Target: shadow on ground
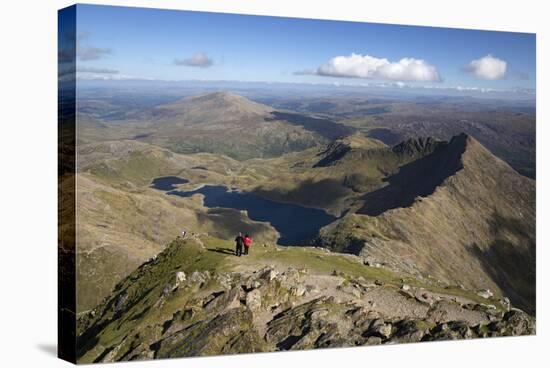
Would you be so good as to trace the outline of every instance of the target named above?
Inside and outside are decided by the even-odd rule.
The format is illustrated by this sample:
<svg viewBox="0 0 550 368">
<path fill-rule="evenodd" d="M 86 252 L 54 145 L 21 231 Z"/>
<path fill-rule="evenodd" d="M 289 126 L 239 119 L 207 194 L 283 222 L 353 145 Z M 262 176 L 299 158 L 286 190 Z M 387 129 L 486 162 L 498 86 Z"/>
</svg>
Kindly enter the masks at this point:
<svg viewBox="0 0 550 368">
<path fill-rule="evenodd" d="M 517 219 L 502 217 L 495 213 L 491 225 L 492 230 L 495 235 L 495 241 L 487 248 L 481 248 L 476 242 L 469 247 L 469 251 L 480 260 L 482 266 L 495 283 L 507 294 L 513 305 L 517 306 L 535 317 L 536 311 L 536 247 L 534 230 L 525 229 Z M 520 238 L 522 242 L 513 241 Z"/>
<path fill-rule="evenodd" d="M 208 251 L 215 252 L 223 254 L 235 255 L 235 251 L 231 249 L 219 247 L 218 247 L 214 249 L 207 249 Z"/>
<path fill-rule="evenodd" d="M 454 174 L 462 168 L 461 157 L 465 149 L 466 136 L 462 135 L 454 138 L 447 144 L 439 147 L 431 154 L 401 167 L 399 172 L 385 179 L 385 181 L 389 184 L 362 197 L 365 203 L 358 213 L 373 216 L 377 216 L 389 210 L 397 208 L 403 208 L 411 206 L 417 197 L 426 197 L 433 193 L 438 186 L 442 184 L 445 179 Z"/>
</svg>

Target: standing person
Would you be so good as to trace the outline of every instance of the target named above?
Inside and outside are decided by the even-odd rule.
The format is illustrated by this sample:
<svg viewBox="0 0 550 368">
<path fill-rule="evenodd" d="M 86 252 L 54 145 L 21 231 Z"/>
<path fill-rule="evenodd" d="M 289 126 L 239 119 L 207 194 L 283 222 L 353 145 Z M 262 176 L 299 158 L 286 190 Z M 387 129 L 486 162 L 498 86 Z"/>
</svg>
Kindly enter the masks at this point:
<svg viewBox="0 0 550 368">
<path fill-rule="evenodd" d="M 244 254 L 247 255 L 248 255 L 249 249 L 252 244 L 253 240 L 252 239 L 249 235 L 250 234 L 246 234 L 243 241 L 244 245 Z"/>
<path fill-rule="evenodd" d="M 236 256 L 240 257 L 242 253 L 243 249 L 244 241 L 244 237 L 243 239 L 242 233 L 239 232 L 238 236 L 235 238 L 236 248 Z"/>
</svg>

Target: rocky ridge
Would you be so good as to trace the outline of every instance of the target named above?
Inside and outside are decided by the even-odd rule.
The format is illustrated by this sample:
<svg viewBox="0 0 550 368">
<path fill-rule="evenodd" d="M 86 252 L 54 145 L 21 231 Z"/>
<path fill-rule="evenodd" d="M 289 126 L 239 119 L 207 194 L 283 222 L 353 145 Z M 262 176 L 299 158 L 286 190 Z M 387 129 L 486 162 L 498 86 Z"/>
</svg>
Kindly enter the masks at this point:
<svg viewBox="0 0 550 368">
<path fill-rule="evenodd" d="M 180 240 L 172 243 L 163 253 L 143 265 L 117 286 L 112 295 L 96 308 L 79 318 L 79 362 L 106 362 L 162 358 L 369 345 L 531 334 L 535 332 L 534 319 L 519 309 L 511 308 L 508 301 L 448 286 L 422 284 L 415 280 L 388 277 L 388 273 L 372 273 L 371 267 L 363 265 L 358 257 L 334 254 L 318 249 L 298 250 L 315 259 L 332 258 L 326 261 L 337 266 L 343 261 L 356 265 L 352 269 L 365 270 L 364 276 L 347 273 L 346 268 L 323 272 L 314 263 L 303 267 L 285 266 L 276 261 L 272 264 L 265 260 L 278 260 L 276 255 L 289 251 L 267 246 L 258 248 L 256 258 L 237 263 L 210 246 L 210 241 Z M 215 262 L 215 272 L 200 266 L 208 258 L 208 266 Z M 381 279 L 371 279 L 378 274 Z"/>
</svg>

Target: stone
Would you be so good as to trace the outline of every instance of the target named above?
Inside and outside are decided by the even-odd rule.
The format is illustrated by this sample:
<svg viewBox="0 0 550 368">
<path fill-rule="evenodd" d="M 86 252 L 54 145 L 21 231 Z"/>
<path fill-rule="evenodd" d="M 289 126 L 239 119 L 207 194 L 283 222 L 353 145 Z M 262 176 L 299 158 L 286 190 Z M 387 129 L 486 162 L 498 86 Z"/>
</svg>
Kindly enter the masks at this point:
<svg viewBox="0 0 550 368">
<path fill-rule="evenodd" d="M 509 298 L 508 297 L 504 297 L 501 301 L 501 304 L 505 307 L 507 311 L 510 311 L 511 309 L 511 303 Z"/>
<path fill-rule="evenodd" d="M 201 284 L 210 279 L 210 275 L 208 271 L 201 272 L 197 271 L 195 271 L 190 275 L 189 280 L 189 282 L 195 284 Z"/>
<path fill-rule="evenodd" d="M 128 294 L 124 293 L 120 294 L 122 295 L 119 295 L 116 301 L 115 306 L 115 312 L 120 312 L 123 310 L 124 310 L 126 302 L 128 299 Z"/>
<path fill-rule="evenodd" d="M 411 287 L 408 285 L 407 284 L 403 284 L 401 287 L 402 290 L 406 291 L 410 290 Z"/>
<path fill-rule="evenodd" d="M 254 311 L 260 309 L 261 305 L 261 292 L 257 289 L 255 289 L 246 294 L 246 300 L 245 298 L 246 305 L 250 310 Z"/>
<path fill-rule="evenodd" d="M 384 324 L 380 325 L 374 329 L 374 332 L 384 338 L 388 338 L 391 336 L 392 330 L 392 325 L 388 323 L 386 324 Z"/>
<path fill-rule="evenodd" d="M 270 282 L 274 280 L 278 276 L 279 272 L 272 268 L 268 268 L 263 271 L 262 271 L 259 278 Z"/>
<path fill-rule="evenodd" d="M 448 331 L 449 329 L 449 327 L 447 323 L 442 323 L 438 325 L 434 328 L 434 331 L 435 333 Z"/>
<path fill-rule="evenodd" d="M 365 345 L 380 345 L 382 342 L 382 338 L 381 338 L 377 336 L 371 336 L 367 338 Z"/>
<path fill-rule="evenodd" d="M 207 311 L 223 311 L 239 307 L 240 303 L 239 299 L 243 290 L 239 287 L 235 287 L 227 291 L 219 293 L 214 293 L 209 296 L 208 301 L 204 305 L 204 309 Z"/>
<path fill-rule="evenodd" d="M 244 285 L 246 291 L 249 291 L 261 287 L 262 283 L 253 277 L 251 277 L 247 279 L 245 284 Z"/>
<path fill-rule="evenodd" d="M 425 321 L 417 320 L 403 320 L 398 323 L 395 326 L 396 331 L 392 338 L 392 342 L 399 343 L 405 343 L 420 342 L 425 335 L 430 331 L 428 325 Z"/>
<path fill-rule="evenodd" d="M 184 272 L 180 271 L 179 270 L 176 274 L 176 283 L 178 283 L 178 284 L 186 280 L 186 276 Z"/>
<path fill-rule="evenodd" d="M 291 295 L 294 296 L 300 297 L 304 295 L 306 292 L 306 288 L 302 285 L 297 285 L 299 286 L 295 286 L 291 287 L 290 292 Z"/>
<path fill-rule="evenodd" d="M 382 318 L 378 318 L 373 321 L 370 326 L 369 330 L 369 334 L 374 335 L 376 335 L 383 338 L 387 338 L 391 335 L 392 331 L 392 325 L 389 323 L 385 323 L 385 322 Z"/>
<path fill-rule="evenodd" d="M 490 290 L 486 289 L 485 290 L 481 290 L 477 292 L 477 295 L 485 299 L 488 299 L 492 297 L 493 295 L 493 294 Z"/>
<path fill-rule="evenodd" d="M 468 339 L 474 337 L 474 332 L 470 328 L 466 322 L 460 321 L 450 321 L 450 322 L 437 325 L 431 332 L 431 333 L 426 340 L 432 341 L 443 340 L 447 340 Z"/>
<path fill-rule="evenodd" d="M 519 309 L 513 308 L 511 310 L 505 313 L 503 317 L 504 329 L 504 335 L 513 335 L 517 336 L 522 335 L 530 335 L 535 334 L 536 328 L 534 319 L 529 316 L 524 312 Z"/>
<path fill-rule="evenodd" d="M 230 275 L 226 274 L 218 274 L 216 277 L 216 279 L 224 289 L 228 290 L 232 288 L 232 279 Z"/>
</svg>

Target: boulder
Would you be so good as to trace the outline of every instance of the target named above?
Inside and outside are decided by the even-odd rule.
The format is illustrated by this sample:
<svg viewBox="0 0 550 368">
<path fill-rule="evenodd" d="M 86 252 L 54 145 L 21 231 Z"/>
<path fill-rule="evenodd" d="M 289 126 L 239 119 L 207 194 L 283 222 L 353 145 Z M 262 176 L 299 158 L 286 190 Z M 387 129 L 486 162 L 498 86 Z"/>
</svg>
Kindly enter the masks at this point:
<svg viewBox="0 0 550 368">
<path fill-rule="evenodd" d="M 389 338 L 392 332 L 392 327 L 391 323 L 385 323 L 384 319 L 378 318 L 373 321 L 370 326 L 369 331 L 369 335 L 373 335 L 378 336 L 385 339 Z"/>
<path fill-rule="evenodd" d="M 246 294 L 246 300 L 245 298 L 246 305 L 250 310 L 254 311 L 260 309 L 262 300 L 261 298 L 261 294 L 260 290 L 256 289 L 254 289 Z"/>
<path fill-rule="evenodd" d="M 291 287 L 290 292 L 291 295 L 294 296 L 299 297 L 303 296 L 306 292 L 306 288 L 302 285 L 299 285 Z"/>
<path fill-rule="evenodd" d="M 220 274 L 216 275 L 216 280 L 224 289 L 228 290 L 232 288 L 232 279 L 230 275 L 223 273 L 225 274 Z"/>
<path fill-rule="evenodd" d="M 508 312 L 509 311 L 511 310 L 511 303 L 509 298 L 508 297 L 504 297 L 501 301 L 501 303 L 505 308 Z"/>
<path fill-rule="evenodd" d="M 221 292 L 211 294 L 207 303 L 204 304 L 204 310 L 209 311 L 222 312 L 229 309 L 236 308 L 240 306 L 240 297 L 242 290 L 240 287 L 235 287 L 227 291 Z"/>
<path fill-rule="evenodd" d="M 394 325 L 396 330 L 396 331 L 392 337 L 391 341 L 397 343 L 405 343 L 420 342 L 425 335 L 429 333 L 429 325 L 427 322 L 420 320 L 404 320 Z"/>
<path fill-rule="evenodd" d="M 125 308 L 126 303 L 128 299 L 128 294 L 126 293 L 121 293 L 116 300 L 116 302 L 114 308 L 116 313 L 123 311 Z"/>
<path fill-rule="evenodd" d="M 365 343 L 365 345 L 380 345 L 382 342 L 382 338 L 381 338 L 377 336 L 371 336 L 369 337 L 368 337 Z"/>
<path fill-rule="evenodd" d="M 425 340 L 435 341 L 438 340 L 449 340 L 466 339 L 473 338 L 474 334 L 466 322 L 462 321 L 451 321 L 447 323 L 442 323 L 433 328 L 429 336 L 426 336 Z"/>
<path fill-rule="evenodd" d="M 176 274 L 176 282 L 178 285 L 182 282 L 186 280 L 186 276 L 184 272 L 180 271 L 179 270 Z"/>
<path fill-rule="evenodd" d="M 195 271 L 190 275 L 189 280 L 189 282 L 193 284 L 202 284 L 208 280 L 210 279 L 210 273 L 207 271 L 198 272 L 200 271 Z"/>
<path fill-rule="evenodd" d="M 505 331 L 506 335 L 512 335 L 516 336 L 523 335 L 531 335 L 536 333 L 536 328 L 534 319 L 521 310 L 513 308 L 509 311 L 505 313 L 503 317 L 503 321 L 505 324 Z"/>
<path fill-rule="evenodd" d="M 278 271 L 273 268 L 269 267 L 261 271 L 260 276 L 259 278 L 270 282 L 277 278 L 278 274 L 279 275 Z"/>
<path fill-rule="evenodd" d="M 477 295 L 485 299 L 489 299 L 489 298 L 493 297 L 493 293 L 490 290 L 486 289 L 485 290 L 481 290 L 477 292 Z"/>
<path fill-rule="evenodd" d="M 306 292 L 310 294 L 317 294 L 321 292 L 321 291 L 318 286 L 314 285 L 306 285 Z"/>
</svg>

